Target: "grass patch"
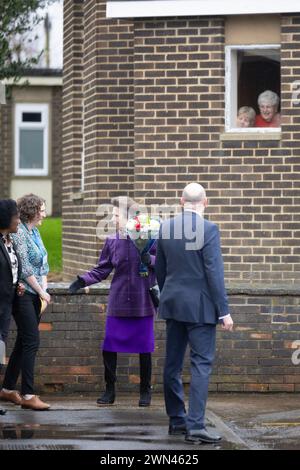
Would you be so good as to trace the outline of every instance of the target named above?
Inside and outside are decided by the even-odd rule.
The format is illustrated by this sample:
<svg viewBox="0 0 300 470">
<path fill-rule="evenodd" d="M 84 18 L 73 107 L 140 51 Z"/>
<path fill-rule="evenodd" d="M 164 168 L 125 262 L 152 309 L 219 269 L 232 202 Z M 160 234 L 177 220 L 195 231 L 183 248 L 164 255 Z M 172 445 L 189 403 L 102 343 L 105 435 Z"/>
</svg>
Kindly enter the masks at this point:
<svg viewBox="0 0 300 470">
<path fill-rule="evenodd" d="M 45 246 L 48 253 L 48 260 L 50 268 L 51 273 L 62 273 L 62 222 L 60 218 L 49 217 L 45 219 L 40 227 L 38 227 Z"/>
</svg>

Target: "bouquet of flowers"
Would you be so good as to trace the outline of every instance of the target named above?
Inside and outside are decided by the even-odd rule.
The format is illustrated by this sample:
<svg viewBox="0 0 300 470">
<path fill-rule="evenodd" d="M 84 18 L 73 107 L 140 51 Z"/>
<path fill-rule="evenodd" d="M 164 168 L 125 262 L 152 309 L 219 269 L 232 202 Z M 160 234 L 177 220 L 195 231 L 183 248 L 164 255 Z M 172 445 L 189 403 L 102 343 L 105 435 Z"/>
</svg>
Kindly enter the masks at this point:
<svg viewBox="0 0 300 470">
<path fill-rule="evenodd" d="M 133 217 L 129 219 L 126 225 L 126 232 L 135 245 L 139 252 L 141 257 L 145 253 L 149 253 L 150 250 L 155 243 L 158 237 L 160 226 L 160 222 L 157 220 L 145 214 L 141 214 Z M 148 276 L 149 272 L 147 266 L 141 262 L 139 272 L 140 276 Z"/>
</svg>

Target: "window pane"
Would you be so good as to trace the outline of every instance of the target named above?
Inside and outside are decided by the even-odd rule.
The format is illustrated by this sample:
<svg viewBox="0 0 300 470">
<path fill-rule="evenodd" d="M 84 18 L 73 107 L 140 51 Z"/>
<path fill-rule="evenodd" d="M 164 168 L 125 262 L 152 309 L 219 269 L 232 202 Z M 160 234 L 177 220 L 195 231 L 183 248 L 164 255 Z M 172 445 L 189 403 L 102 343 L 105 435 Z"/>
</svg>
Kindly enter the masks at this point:
<svg viewBox="0 0 300 470">
<path fill-rule="evenodd" d="M 41 112 L 23 112 L 22 115 L 22 121 L 25 122 L 41 122 L 42 120 Z"/>
<path fill-rule="evenodd" d="M 245 106 L 251 106 L 259 115 L 259 110 L 257 102 L 258 97 L 263 91 L 270 90 L 274 92 L 280 97 L 280 50 L 264 50 L 254 49 L 252 50 L 248 50 L 238 51 L 237 71 L 238 81 L 238 108 Z"/>
<path fill-rule="evenodd" d="M 43 130 L 20 130 L 20 169 L 43 169 Z"/>
</svg>

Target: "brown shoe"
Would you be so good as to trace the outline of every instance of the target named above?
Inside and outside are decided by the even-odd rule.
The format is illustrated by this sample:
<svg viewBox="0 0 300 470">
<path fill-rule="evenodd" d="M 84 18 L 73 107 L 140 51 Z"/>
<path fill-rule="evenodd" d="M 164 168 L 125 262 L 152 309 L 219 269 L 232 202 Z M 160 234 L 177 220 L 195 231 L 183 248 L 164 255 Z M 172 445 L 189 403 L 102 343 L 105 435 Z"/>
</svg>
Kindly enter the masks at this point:
<svg viewBox="0 0 300 470">
<path fill-rule="evenodd" d="M 2 401 L 11 402 L 17 405 L 20 405 L 22 401 L 22 398 L 18 391 L 6 392 L 2 390 L 0 392 L 0 400 Z"/>
<path fill-rule="evenodd" d="M 30 409 L 40 411 L 48 410 L 50 407 L 50 405 L 40 400 L 40 398 L 36 395 L 35 395 L 30 399 L 28 400 L 22 399 L 21 406 L 24 409 Z"/>
</svg>

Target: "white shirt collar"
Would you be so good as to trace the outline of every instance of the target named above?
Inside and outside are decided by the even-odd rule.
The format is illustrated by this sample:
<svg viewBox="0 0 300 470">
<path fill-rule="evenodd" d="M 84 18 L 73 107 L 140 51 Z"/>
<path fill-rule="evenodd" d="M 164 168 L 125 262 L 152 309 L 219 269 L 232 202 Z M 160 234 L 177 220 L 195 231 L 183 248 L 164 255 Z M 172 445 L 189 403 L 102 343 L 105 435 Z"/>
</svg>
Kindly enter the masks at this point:
<svg viewBox="0 0 300 470">
<path fill-rule="evenodd" d="M 197 214 L 202 217 L 203 217 L 203 213 L 200 212 L 194 209 L 188 208 L 184 208 L 184 212 L 192 212 Z"/>
</svg>

